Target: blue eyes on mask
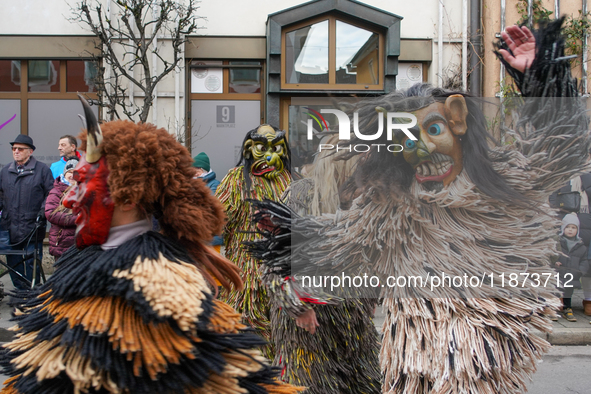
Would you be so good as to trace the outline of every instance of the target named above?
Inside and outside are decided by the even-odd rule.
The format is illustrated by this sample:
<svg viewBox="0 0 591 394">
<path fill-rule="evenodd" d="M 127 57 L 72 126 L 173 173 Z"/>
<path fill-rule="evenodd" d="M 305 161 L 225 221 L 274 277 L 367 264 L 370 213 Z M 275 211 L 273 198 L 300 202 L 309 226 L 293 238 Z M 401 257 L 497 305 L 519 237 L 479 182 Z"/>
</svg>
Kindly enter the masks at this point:
<svg viewBox="0 0 591 394">
<path fill-rule="evenodd" d="M 442 129 L 441 125 L 436 123 L 437 124 L 433 124 L 427 129 L 427 133 L 432 136 L 437 136 L 441 134 L 442 130 Z M 404 144 L 406 149 L 414 149 L 417 145 L 416 141 L 409 139 L 407 139 Z"/>
<path fill-rule="evenodd" d="M 429 135 L 436 136 L 440 134 L 441 134 L 441 128 L 439 124 L 434 124 L 430 126 L 429 127 L 427 131 Z"/>
<path fill-rule="evenodd" d="M 416 146 L 416 142 L 414 140 L 408 139 L 405 142 L 405 147 L 409 149 L 414 149 Z"/>
</svg>

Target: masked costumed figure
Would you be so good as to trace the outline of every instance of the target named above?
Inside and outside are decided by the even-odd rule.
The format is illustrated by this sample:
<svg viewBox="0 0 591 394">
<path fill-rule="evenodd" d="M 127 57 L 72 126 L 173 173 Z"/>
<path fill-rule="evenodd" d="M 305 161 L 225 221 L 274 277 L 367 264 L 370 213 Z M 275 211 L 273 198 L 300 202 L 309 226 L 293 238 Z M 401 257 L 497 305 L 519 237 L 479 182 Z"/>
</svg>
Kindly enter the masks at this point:
<svg viewBox="0 0 591 394">
<path fill-rule="evenodd" d="M 248 132 L 244 138 L 242 154 L 238 166 L 228 172 L 217 189 L 216 194 L 223 206 L 228 217 L 228 221 L 224 229 L 225 255 L 243 271 L 244 289 L 240 291 L 234 290 L 224 297 L 228 303 L 242 313 L 244 322 L 259 331 L 265 338 L 269 338 L 269 301 L 265 287 L 261 281 L 259 262 L 244 249 L 242 242 L 255 240 L 259 237 L 256 232 L 256 226 L 251 220 L 250 200 L 270 199 L 277 202 L 291 182 L 290 165 L 290 153 L 285 137 L 285 132 L 266 124 Z M 273 351 L 269 348 L 266 354 L 269 358 L 273 358 Z"/>
<path fill-rule="evenodd" d="M 404 133 L 400 129 L 391 137 L 405 149 L 395 153 L 374 150 L 360 162 L 354 176 L 361 193 L 349 209 L 332 216 L 290 218 L 277 207 L 260 215 L 275 225 L 261 249 L 270 248 L 268 266 L 278 265 L 284 254 L 273 246 L 285 236 L 291 236 L 290 269 L 312 274 L 352 275 L 367 272 L 380 278 L 372 285 L 382 290 L 386 312 L 380 358 L 383 371 L 383 393 L 475 393 L 482 394 L 523 392 L 543 353 L 550 347 L 531 330 L 551 331 L 551 318 L 559 304 L 554 273 L 549 267 L 550 256 L 556 253 L 554 237 L 558 224 L 546 204 L 549 194 L 576 173 L 586 172 L 590 141 L 587 118 L 565 55 L 559 20 L 543 28 L 536 37 L 526 28 L 511 27 L 503 33 L 498 52 L 524 98 L 509 144 L 488 148 L 486 122 L 479 105 L 464 94 L 417 84 L 405 92 L 393 93 L 359 107 L 360 131 L 375 132 L 383 112 L 413 114 L 417 124 Z M 375 143 L 392 144 L 384 137 Z"/>
<path fill-rule="evenodd" d="M 190 154 L 167 131 L 148 124 L 137 124 L 127 121 L 114 121 L 98 126 L 90 107 L 84 103 L 89 134 L 80 136 L 87 151 L 74 173 L 77 185 L 66 198 L 65 202 L 77 215 L 76 248 L 72 247 L 61 258 L 54 275 L 43 285 L 32 291 L 17 293 L 12 303 L 17 309 L 16 339 L 4 346 L 2 357 L 3 372 L 11 376 L 1 393 L 172 393 L 291 393 L 298 390 L 275 380 L 276 370 L 268 365 L 258 349 L 265 342 L 240 323 L 240 314 L 214 297 L 214 276 L 225 286 L 241 287 L 239 270 L 208 246 L 212 236 L 220 231 L 223 224 L 223 210 L 202 181 L 195 179 Z M 157 218 L 162 231 L 158 233 L 152 231 L 152 214 Z"/>
<path fill-rule="evenodd" d="M 317 154 L 308 176 L 293 182 L 288 190 L 289 196 L 288 200 L 290 208 L 299 214 L 318 215 L 325 213 L 335 213 L 337 209 L 350 206 L 351 195 L 342 192 L 346 187 L 346 183 L 350 181 L 358 161 L 361 157 L 357 155 L 352 156 L 348 155 L 346 150 L 339 152 L 325 148 Z M 339 142 L 339 134 L 335 133 L 322 139 L 321 144 L 336 146 Z"/>
<path fill-rule="evenodd" d="M 268 290 L 271 303 L 271 338 L 276 350 L 274 365 L 281 367 L 283 381 L 307 387 L 306 394 L 338 393 L 343 394 L 375 394 L 380 393 L 379 338 L 372 320 L 376 305 L 376 298 L 344 298 L 305 290 L 292 275 L 289 256 L 290 235 L 275 237 L 276 246 L 268 248 L 265 242 L 247 242 L 253 256 L 264 261 L 272 260 L 272 264 L 264 266 L 262 278 Z M 325 149 L 316 159 L 309 178 L 294 181 L 282 197 L 293 210 L 301 214 L 334 213 L 341 202 L 335 192 L 346 178 L 351 175 L 356 160 L 336 160 Z M 253 205 L 266 215 L 269 208 L 275 216 L 290 217 L 290 211 L 274 206 L 268 201 L 253 201 Z M 260 214 L 255 212 L 255 221 L 261 222 Z M 270 258 L 274 249 L 279 249 L 279 253 Z"/>
</svg>

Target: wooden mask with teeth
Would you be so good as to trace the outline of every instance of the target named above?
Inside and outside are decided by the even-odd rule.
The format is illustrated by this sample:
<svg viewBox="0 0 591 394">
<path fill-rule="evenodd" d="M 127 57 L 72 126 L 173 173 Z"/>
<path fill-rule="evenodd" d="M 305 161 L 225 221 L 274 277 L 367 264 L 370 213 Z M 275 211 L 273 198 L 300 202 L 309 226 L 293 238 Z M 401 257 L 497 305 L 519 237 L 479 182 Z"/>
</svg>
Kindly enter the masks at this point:
<svg viewBox="0 0 591 394">
<path fill-rule="evenodd" d="M 267 124 L 265 124 L 248 132 L 243 145 L 242 160 L 244 161 L 245 171 L 247 167 L 253 176 L 261 176 L 269 179 L 273 179 L 280 173 L 285 170 L 289 170 L 289 151 L 285 137 L 285 132 Z"/>
<path fill-rule="evenodd" d="M 417 117 L 417 125 L 409 130 L 418 138 L 417 142 L 405 136 L 400 142 L 403 147 L 403 158 L 411 165 L 415 172 L 415 178 L 419 183 L 430 182 L 442 182 L 444 186 L 449 185 L 461 172 L 463 168 L 462 136 L 466 133 L 467 129 L 466 119 L 468 114 L 468 110 L 463 96 L 456 94 L 448 97 L 445 102 L 436 102 L 424 108 L 411 112 Z"/>
</svg>

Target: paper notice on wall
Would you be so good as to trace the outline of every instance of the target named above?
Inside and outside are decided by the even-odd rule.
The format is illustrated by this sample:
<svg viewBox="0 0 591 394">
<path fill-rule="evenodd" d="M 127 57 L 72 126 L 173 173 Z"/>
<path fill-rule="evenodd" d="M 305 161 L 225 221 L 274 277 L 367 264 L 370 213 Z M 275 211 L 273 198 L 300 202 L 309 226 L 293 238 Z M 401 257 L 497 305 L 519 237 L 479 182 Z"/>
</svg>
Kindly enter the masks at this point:
<svg viewBox="0 0 591 394">
<path fill-rule="evenodd" d="M 413 85 L 417 83 L 421 83 L 423 80 L 422 63 L 399 63 L 398 68 L 398 74 L 396 77 L 396 90 L 404 90 L 409 88 Z"/>
<path fill-rule="evenodd" d="M 191 68 L 191 93 L 223 93 L 223 68 L 215 68 Z M 222 61 L 193 61 L 191 65 L 205 66 L 208 65 L 221 65 Z"/>
</svg>

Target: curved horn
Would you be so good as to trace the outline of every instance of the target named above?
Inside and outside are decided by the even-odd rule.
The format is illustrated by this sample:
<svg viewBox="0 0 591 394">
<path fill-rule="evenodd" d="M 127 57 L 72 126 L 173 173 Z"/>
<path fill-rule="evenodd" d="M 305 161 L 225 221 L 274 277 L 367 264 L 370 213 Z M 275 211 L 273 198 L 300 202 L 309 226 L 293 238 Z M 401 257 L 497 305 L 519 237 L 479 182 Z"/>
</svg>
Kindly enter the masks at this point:
<svg viewBox="0 0 591 394">
<path fill-rule="evenodd" d="M 98 161 L 101 156 L 99 148 L 98 148 L 103 138 L 98 122 L 90 106 L 83 96 L 77 94 L 83 106 L 86 121 L 87 135 L 87 139 L 86 156 L 85 160 L 89 163 L 94 163 Z"/>
<path fill-rule="evenodd" d="M 375 107 L 375 111 L 381 113 L 385 115 L 383 116 L 387 116 L 387 112 L 389 112 L 384 108 L 380 106 L 376 106 L 378 107 Z"/>
</svg>

